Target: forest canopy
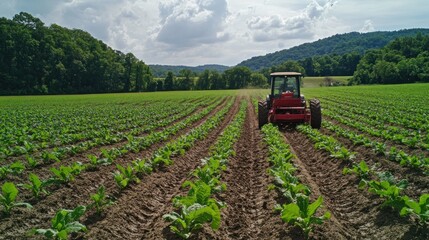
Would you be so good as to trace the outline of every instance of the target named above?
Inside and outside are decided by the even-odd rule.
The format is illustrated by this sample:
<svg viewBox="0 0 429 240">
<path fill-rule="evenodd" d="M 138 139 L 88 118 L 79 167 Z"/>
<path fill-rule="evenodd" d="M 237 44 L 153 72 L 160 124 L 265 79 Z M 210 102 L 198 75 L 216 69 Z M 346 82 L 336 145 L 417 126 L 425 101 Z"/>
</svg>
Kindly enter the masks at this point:
<svg viewBox="0 0 429 240">
<path fill-rule="evenodd" d="M 101 41 L 96 39 L 86 32 L 78 29 L 69 29 L 53 24 L 48 27 L 39 19 L 27 13 L 21 12 L 13 17 L 13 19 L 0 18 L 0 87 L 0 94 L 53 94 L 76 93 L 120 92 L 139 91 L 145 91 L 152 80 L 152 76 L 149 67 L 131 53 L 123 53 L 111 48 Z"/>
</svg>

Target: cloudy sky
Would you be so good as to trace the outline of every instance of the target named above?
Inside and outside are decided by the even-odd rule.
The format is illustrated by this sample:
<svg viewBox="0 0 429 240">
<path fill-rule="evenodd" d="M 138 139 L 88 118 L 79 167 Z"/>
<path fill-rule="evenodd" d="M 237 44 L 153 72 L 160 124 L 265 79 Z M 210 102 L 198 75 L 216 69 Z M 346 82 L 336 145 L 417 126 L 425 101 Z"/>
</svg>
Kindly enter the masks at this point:
<svg viewBox="0 0 429 240">
<path fill-rule="evenodd" d="M 10 18 L 22 11 L 28 12 L 42 20 L 47 25 L 54 23 L 70 28 L 77 28 L 85 30 L 114 48 L 126 52 L 130 52 L 149 64 L 190 65 L 214 64 L 235 65 L 248 58 L 292 47 L 306 42 L 310 42 L 336 34 L 357 31 L 361 32 L 391 30 L 410 28 L 429 28 L 429 6 L 425 0 L 264 0 L 233 1 L 229 0 L 55 0 L 0 0 L 0 16 Z"/>
</svg>

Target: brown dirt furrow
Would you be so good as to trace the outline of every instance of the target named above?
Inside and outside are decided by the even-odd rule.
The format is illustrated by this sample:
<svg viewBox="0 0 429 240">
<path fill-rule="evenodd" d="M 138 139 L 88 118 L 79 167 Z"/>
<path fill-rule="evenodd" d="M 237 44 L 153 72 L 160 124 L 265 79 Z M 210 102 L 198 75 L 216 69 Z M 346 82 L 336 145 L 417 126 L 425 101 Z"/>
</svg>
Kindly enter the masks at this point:
<svg viewBox="0 0 429 240">
<path fill-rule="evenodd" d="M 226 203 L 226 207 L 222 212 L 222 225 L 220 229 L 214 233 L 214 237 L 206 236 L 203 238 L 230 239 L 271 239 L 283 237 L 285 225 L 282 222 L 278 214 L 273 211 L 276 203 L 275 199 L 277 195 L 274 191 L 268 191 L 268 185 L 273 181 L 267 172 L 269 165 L 267 160 L 268 154 L 267 148 L 263 143 L 262 136 L 257 126 L 256 117 L 251 103 L 249 102 L 246 119 L 240 138 L 235 147 L 236 155 L 229 159 L 228 168 L 221 177 L 227 186 L 227 190 L 219 198 Z"/>
<path fill-rule="evenodd" d="M 429 176 L 425 175 L 422 171 L 405 166 L 401 166 L 399 163 L 391 161 L 385 156 L 380 156 L 370 149 L 369 149 L 364 146 L 357 146 L 353 144 L 353 142 L 346 138 L 337 135 L 333 132 L 323 128 L 320 132 L 326 135 L 332 136 L 342 143 L 345 147 L 351 151 L 356 152 L 358 157 L 357 161 L 364 160 L 370 166 L 377 166 L 376 169 L 378 171 L 388 171 L 395 175 L 399 179 L 406 179 L 410 183 L 408 187 L 404 192 L 404 193 L 413 198 L 418 198 L 421 194 L 429 192 Z"/>
<path fill-rule="evenodd" d="M 218 136 L 231 120 L 238 110 L 238 100 L 236 100 L 234 106 L 217 129 L 210 133 L 206 139 L 197 142 L 185 155 L 174 158 L 174 164 L 168 167 L 155 172 L 143 178 L 140 184 L 134 185 L 123 193 L 114 206 L 110 207 L 106 213 L 105 218 L 93 224 L 88 223 L 89 232 L 85 235 L 85 239 L 156 239 L 165 238 L 165 234 L 172 236 L 167 230 L 168 223 L 163 220 L 162 216 L 167 213 L 173 211 L 172 198 L 182 191 L 181 186 L 184 181 L 189 178 L 189 173 L 199 165 L 201 159 L 207 156 L 208 152 L 208 147 L 214 143 Z"/>
<path fill-rule="evenodd" d="M 304 135 L 294 130 L 289 129 L 285 131 L 285 137 L 298 156 L 299 168 L 305 168 L 310 175 L 311 180 L 307 180 L 310 184 L 310 188 L 318 188 L 321 194 L 324 198 L 324 205 L 332 214 L 332 219 L 315 229 L 314 237 L 318 239 L 399 239 L 407 234 L 410 230 L 411 225 L 406 219 L 400 218 L 397 214 L 385 209 L 380 210 L 381 199 L 377 196 L 372 195 L 365 190 L 359 190 L 357 187 L 358 181 L 355 177 L 350 175 L 344 176 L 341 171 L 345 166 L 344 162 L 330 158 L 328 154 L 315 149 L 312 142 Z"/>
<path fill-rule="evenodd" d="M 71 209 L 79 205 L 85 205 L 90 203 L 90 195 L 96 192 L 97 188 L 103 184 L 106 188 L 106 193 L 115 197 L 120 197 L 127 193 L 120 193 L 114 181 L 112 173 L 116 170 L 116 164 L 124 165 L 131 162 L 137 158 L 142 158 L 149 157 L 153 151 L 165 145 L 165 141 L 153 145 L 138 154 L 130 153 L 115 160 L 115 164 L 107 166 L 101 166 L 95 171 L 85 171 L 78 175 L 74 181 L 66 185 L 62 185 L 51 189 L 51 194 L 37 201 L 30 201 L 33 205 L 33 209 L 20 209 L 10 217 L 5 219 L 0 219 L 0 232 L 7 232 L 7 234 L 0 234 L 0 239 L 20 239 L 33 227 L 49 227 L 50 219 L 54 216 L 56 211 L 60 209 Z M 191 129 L 203 123 L 208 117 L 212 116 L 221 109 L 225 105 L 227 100 L 217 107 L 207 116 L 193 124 L 186 129 L 181 130 L 175 135 L 169 138 L 168 141 L 178 138 L 180 135 L 185 134 Z M 45 179 L 51 175 L 48 169 L 43 169 L 43 173 L 39 172 L 41 179 Z M 88 160 L 82 159 L 73 159 L 73 161 L 80 161 L 84 162 Z M 89 216 L 90 219 L 101 220 L 95 216 Z M 22 199 L 26 197 L 30 198 L 30 195 L 24 195 L 20 197 Z M 238 103 L 236 103 L 236 108 L 238 107 Z"/>
</svg>

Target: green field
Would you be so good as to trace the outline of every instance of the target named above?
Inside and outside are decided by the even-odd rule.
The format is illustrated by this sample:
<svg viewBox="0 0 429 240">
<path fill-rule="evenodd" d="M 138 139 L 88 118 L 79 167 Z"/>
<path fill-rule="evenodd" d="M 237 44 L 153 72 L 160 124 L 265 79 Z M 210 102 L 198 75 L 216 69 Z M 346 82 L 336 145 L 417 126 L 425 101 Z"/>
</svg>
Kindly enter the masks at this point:
<svg viewBox="0 0 429 240">
<path fill-rule="evenodd" d="M 321 87 L 321 84 L 324 84 L 325 80 L 326 77 L 304 77 L 303 80 L 304 84 L 304 88 L 310 88 Z M 352 77 L 350 76 L 331 76 L 328 78 L 331 78 L 333 82 L 338 82 L 342 84 L 343 85 L 347 85 L 349 77 L 350 78 Z"/>
<path fill-rule="evenodd" d="M 313 129 L 306 124 L 282 128 L 269 124 L 259 130 L 257 118 L 257 101 L 266 97 L 268 89 L 253 89 L 210 91 L 195 91 L 47 96 L 20 96 L 0 97 L 0 182 L 2 196 L 17 196 L 13 199 L 0 202 L 0 239 L 24 239 L 35 233 L 62 233 L 75 239 L 168 239 L 190 236 L 200 239 L 233 239 L 237 238 L 278 239 L 303 238 L 306 234 L 317 239 L 329 239 L 333 237 L 341 239 L 406 239 L 410 232 L 418 239 L 429 239 L 427 230 L 429 219 L 422 209 L 429 209 L 429 84 L 387 85 L 340 87 L 317 87 L 322 78 L 306 78 L 302 92 L 308 99 L 319 98 L 322 108 L 322 129 Z M 68 213 L 60 209 L 75 209 L 75 214 L 66 218 L 74 227 L 64 231 L 63 224 L 55 224 L 59 215 Z M 295 222 L 306 217 L 304 206 L 312 203 L 312 220 L 301 226 Z M 180 218 L 188 218 L 186 227 Z M 31 203 L 32 208 L 26 208 L 24 203 Z"/>
</svg>

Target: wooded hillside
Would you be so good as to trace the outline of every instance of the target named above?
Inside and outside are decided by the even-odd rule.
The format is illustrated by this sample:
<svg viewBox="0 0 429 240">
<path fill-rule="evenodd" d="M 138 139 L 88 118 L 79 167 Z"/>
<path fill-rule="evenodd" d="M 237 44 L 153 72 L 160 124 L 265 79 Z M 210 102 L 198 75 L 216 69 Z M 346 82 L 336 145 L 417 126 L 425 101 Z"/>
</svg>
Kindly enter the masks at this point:
<svg viewBox="0 0 429 240">
<path fill-rule="evenodd" d="M 262 56 L 253 57 L 238 64 L 241 66 L 246 66 L 254 70 L 259 70 L 263 68 L 270 67 L 281 64 L 286 61 L 291 60 L 302 60 L 306 58 L 324 55 L 331 55 L 333 54 L 342 55 L 353 52 L 362 54 L 369 49 L 381 48 L 391 41 L 399 37 L 408 36 L 413 36 L 420 32 L 423 34 L 429 34 L 429 29 L 407 29 L 407 30 L 376 32 L 362 33 L 354 32 L 342 34 L 339 34 L 310 43 L 306 43 L 292 48 L 279 51 Z"/>
</svg>

